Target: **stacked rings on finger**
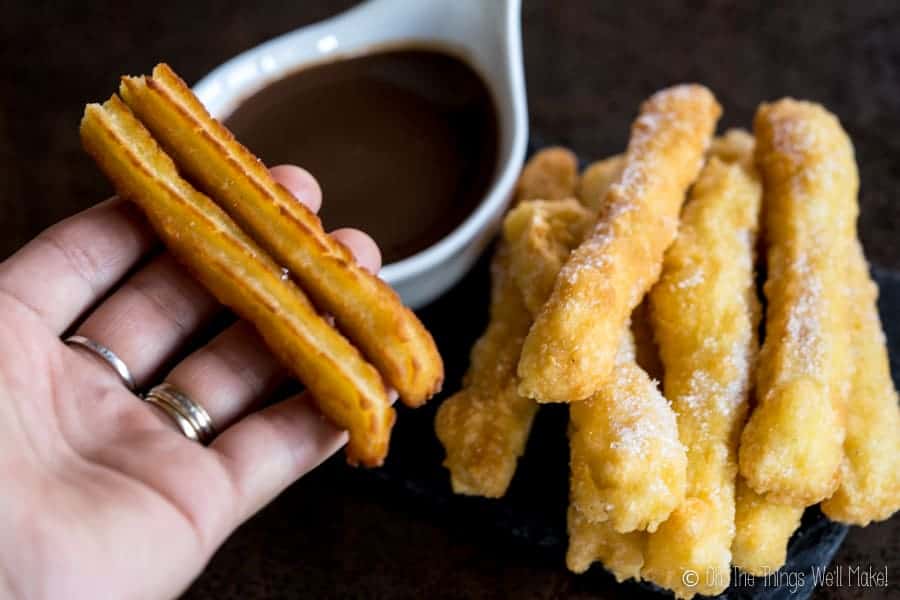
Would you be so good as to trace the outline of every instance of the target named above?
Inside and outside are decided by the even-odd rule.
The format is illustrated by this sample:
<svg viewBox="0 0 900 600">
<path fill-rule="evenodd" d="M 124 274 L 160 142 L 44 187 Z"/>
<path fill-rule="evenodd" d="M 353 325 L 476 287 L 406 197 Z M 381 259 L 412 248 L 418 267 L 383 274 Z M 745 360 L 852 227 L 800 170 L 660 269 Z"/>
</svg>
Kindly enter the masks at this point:
<svg viewBox="0 0 900 600">
<path fill-rule="evenodd" d="M 211 418 L 205 409 L 171 384 L 163 383 L 152 388 L 144 397 L 145 401 L 157 407 L 168 415 L 178 426 L 184 435 L 194 441 L 206 445 L 215 437 L 215 431 Z"/>
</svg>

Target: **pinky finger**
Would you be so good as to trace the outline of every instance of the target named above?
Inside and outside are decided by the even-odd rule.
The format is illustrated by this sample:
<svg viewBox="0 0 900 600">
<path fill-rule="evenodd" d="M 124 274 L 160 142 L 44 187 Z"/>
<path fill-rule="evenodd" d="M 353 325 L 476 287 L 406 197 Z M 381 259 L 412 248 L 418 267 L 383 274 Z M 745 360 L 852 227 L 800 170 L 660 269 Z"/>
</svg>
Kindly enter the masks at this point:
<svg viewBox="0 0 900 600">
<path fill-rule="evenodd" d="M 212 443 L 211 448 L 219 453 L 237 491 L 237 517 L 241 523 L 268 503 L 293 482 L 316 467 L 347 443 L 347 434 L 337 428 L 318 412 L 309 394 L 303 393 L 249 415 L 225 431 Z"/>
</svg>

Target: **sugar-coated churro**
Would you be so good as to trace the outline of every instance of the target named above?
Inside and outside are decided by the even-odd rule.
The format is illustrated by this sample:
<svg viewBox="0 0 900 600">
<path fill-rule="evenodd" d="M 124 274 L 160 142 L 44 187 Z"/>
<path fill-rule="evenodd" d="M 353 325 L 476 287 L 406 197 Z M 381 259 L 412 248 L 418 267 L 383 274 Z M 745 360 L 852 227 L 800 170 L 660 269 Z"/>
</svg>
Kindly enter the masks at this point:
<svg viewBox="0 0 900 600">
<path fill-rule="evenodd" d="M 573 479 L 573 496 L 570 502 L 578 508 L 580 517 L 596 522 L 610 520 L 610 531 L 651 527 L 668 514 L 684 493 L 684 452 L 677 449 L 671 453 L 658 452 L 662 448 L 679 447 L 674 416 L 652 380 L 635 362 L 635 354 L 629 333 L 626 350 L 617 368 L 626 375 L 612 378 L 596 398 L 584 402 L 585 406 L 572 410 L 570 437 L 573 454 L 577 454 L 598 473 L 602 488 L 590 482 L 587 495 L 577 493 L 581 486 Z M 531 291 L 532 313 L 536 314 L 551 291 L 553 282 L 572 249 L 578 245 L 593 220 L 592 213 L 571 199 L 557 202 L 533 201 L 522 203 L 508 215 L 504 225 L 504 241 L 508 244 L 514 276 L 523 292 Z M 636 408 L 640 418 L 617 411 L 604 402 L 612 398 L 620 402 L 629 397 L 634 404 L 648 403 Z M 644 470 L 642 462 L 648 459 L 626 444 L 626 440 L 639 440 L 655 467 Z M 635 493 L 642 499 L 625 503 L 625 498 Z M 600 527 L 594 533 L 595 541 L 605 529 Z"/>
<path fill-rule="evenodd" d="M 569 439 L 574 452 L 578 452 L 588 464 L 595 484 L 597 501 L 591 507 L 579 506 L 579 511 L 593 522 L 608 521 L 614 530 L 623 533 L 638 530 L 654 531 L 684 499 L 686 462 L 685 449 L 679 440 L 675 416 L 669 403 L 660 392 L 655 382 L 635 362 L 633 337 L 626 324 L 612 377 L 591 398 L 570 404 Z"/>
<path fill-rule="evenodd" d="M 583 573 L 597 560 L 621 582 L 630 578 L 640 579 L 640 572 L 643 561 L 643 550 L 647 533 L 639 531 L 624 533 L 619 533 L 612 528 L 609 522 L 592 522 L 579 510 L 579 506 L 591 506 L 605 501 L 597 495 L 588 464 L 580 454 L 576 446 L 572 446 L 570 460 L 570 502 L 567 515 L 568 544 L 566 558 L 567 568 L 576 573 Z"/>
<path fill-rule="evenodd" d="M 510 265 L 512 276 L 522 293 L 525 303 L 532 315 L 536 315 L 549 297 L 560 269 L 567 259 L 572 249 L 580 243 L 593 221 L 593 213 L 571 197 L 560 201 L 535 200 L 521 203 L 508 214 L 503 223 L 503 236 L 510 249 Z"/>
<path fill-rule="evenodd" d="M 505 494 L 515 472 L 517 461 L 524 450 L 537 408 L 535 401 L 518 395 L 515 372 L 523 340 L 533 320 L 513 275 L 509 246 L 501 238 L 491 265 L 491 301 L 488 327 L 472 349 L 470 363 L 461 390 L 443 402 L 435 418 L 435 431 L 445 450 L 444 466 L 450 471 L 452 488 L 456 493 L 499 498 Z M 576 161 L 573 153 L 562 148 L 554 147 L 538 152 L 526 164 L 517 186 L 516 200 L 519 204 L 530 203 L 540 197 L 568 198 L 574 193 Z"/>
<path fill-rule="evenodd" d="M 682 85 L 658 92 L 647 101 L 633 127 L 623 173 L 606 194 L 597 224 L 591 234 L 572 254 L 558 277 L 551 297 L 544 306 L 526 338 L 518 368 L 520 394 L 546 402 L 574 402 L 592 395 L 610 376 L 625 325 L 632 311 L 659 275 L 664 251 L 674 239 L 678 217 L 687 187 L 698 174 L 720 110 L 712 94 L 705 88 L 695 85 Z"/>
<path fill-rule="evenodd" d="M 338 426 L 349 431 L 348 462 L 374 466 L 381 464 L 386 454 L 395 412 L 390 406 L 383 381 L 374 367 L 364 360 L 358 351 L 321 317 L 299 289 L 292 282 L 283 280 L 281 269 L 213 202 L 180 177 L 174 164 L 139 121 L 116 95 L 104 104 L 87 105 L 80 132 L 85 147 L 113 183 L 119 195 L 138 204 L 167 246 L 202 282 L 222 302 L 253 323 L 273 352 L 308 387 L 322 412 Z"/>
<path fill-rule="evenodd" d="M 760 106 L 755 119 L 756 161 L 765 182 L 765 223 L 768 273 L 765 288 L 767 303 L 765 340 L 760 355 L 756 386 L 757 405 L 742 434 L 739 469 L 751 488 L 776 503 L 801 506 L 816 503 L 830 496 L 838 486 L 843 455 L 845 408 L 850 376 L 848 305 L 845 291 L 848 257 L 855 234 L 858 180 L 851 142 L 835 117 L 820 106 L 790 99 Z"/>
<path fill-rule="evenodd" d="M 822 510 L 829 518 L 846 523 L 864 526 L 870 522 L 886 519 L 900 508 L 900 405 L 891 377 L 888 356 L 876 302 L 878 290 L 871 278 L 861 244 L 855 240 L 850 251 L 848 274 L 843 283 L 850 297 L 851 361 L 854 370 L 849 395 L 841 483 L 834 495 L 822 503 Z"/>
<path fill-rule="evenodd" d="M 746 416 L 753 369 L 758 346 L 757 331 L 760 310 L 754 281 L 754 255 L 762 196 L 762 184 L 752 164 L 752 142 L 744 155 L 730 156 L 735 162 L 725 162 L 714 150 L 693 187 L 683 212 L 677 238 L 666 254 L 661 277 L 650 293 L 651 317 L 665 371 L 664 390 L 677 415 L 679 437 L 687 451 L 687 487 L 685 499 L 648 539 L 642 577 L 674 591 L 679 598 L 719 594 L 729 586 L 735 514 L 735 483 L 740 432 Z M 685 580 L 686 573 L 703 573 L 696 581 Z"/>
<path fill-rule="evenodd" d="M 733 565 L 747 573 L 758 576 L 769 576 L 785 565 L 788 540 L 799 526 L 804 511 L 804 507 L 774 503 L 753 491 L 739 475 L 736 490 L 735 535 L 731 548 Z"/>
<path fill-rule="evenodd" d="M 413 406 L 421 405 L 440 389 L 443 378 L 443 364 L 430 334 L 388 285 L 356 263 L 349 250 L 325 232 L 317 216 L 275 181 L 261 162 L 234 139 L 230 132 L 210 115 L 181 79 L 164 63 L 154 69 L 152 77 L 123 77 L 120 92 L 122 97 L 184 171 L 217 201 L 252 237 L 296 278 L 318 307 L 334 316 L 338 326 L 379 370 L 391 386 L 395 387 L 404 403 Z"/>
<path fill-rule="evenodd" d="M 515 201 L 519 203 L 531 200 L 557 201 L 573 196 L 578 181 L 577 159 L 572 151 L 563 147 L 553 146 L 542 149 L 529 159 L 524 166 L 517 182 L 515 193 Z"/>
<path fill-rule="evenodd" d="M 598 211 L 603 204 L 607 190 L 620 176 L 624 167 L 625 161 L 624 155 L 616 155 L 590 164 L 581 175 L 576 188 L 576 196 L 583 205 L 594 211 Z"/>
<path fill-rule="evenodd" d="M 515 368 L 522 342 L 531 323 L 531 317 L 511 276 L 507 247 L 501 243 L 491 265 L 492 286 L 489 325 L 472 349 L 469 368 L 464 379 L 462 389 L 441 404 L 435 420 L 435 431 L 446 452 L 444 466 L 449 470 L 453 489 L 456 493 L 489 497 L 500 497 L 504 495 L 514 474 L 518 459 L 524 450 L 538 406 L 533 400 L 520 396 L 516 391 Z"/>
</svg>

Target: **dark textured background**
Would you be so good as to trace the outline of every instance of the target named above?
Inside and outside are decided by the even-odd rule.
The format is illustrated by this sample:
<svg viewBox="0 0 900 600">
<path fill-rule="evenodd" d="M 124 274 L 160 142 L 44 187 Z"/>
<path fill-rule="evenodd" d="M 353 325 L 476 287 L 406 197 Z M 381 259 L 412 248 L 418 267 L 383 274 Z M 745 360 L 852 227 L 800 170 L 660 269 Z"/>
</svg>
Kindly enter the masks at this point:
<svg viewBox="0 0 900 600">
<path fill-rule="evenodd" d="M 855 142 L 862 178 L 860 233 L 873 263 L 900 270 L 900 204 L 893 199 L 900 177 L 900 9 L 895 2 L 829 2 L 776 4 L 725 2 L 626 2 L 525 0 L 523 14 L 526 69 L 532 129 L 591 158 L 621 151 L 637 104 L 651 92 L 672 82 L 694 79 L 713 88 L 725 108 L 724 125 L 748 125 L 757 102 L 788 94 L 823 102 L 838 115 Z M 234 54 L 268 38 L 325 17 L 354 3 L 345 1 L 221 2 L 195 0 L 178 2 L 0 3 L 0 221 L 0 258 L 5 257 L 47 225 L 108 195 L 110 188 L 80 149 L 76 128 L 84 103 L 108 97 L 121 73 L 144 73 L 158 60 L 167 60 L 190 82 Z M 482 535 L 453 516 L 418 507 L 402 495 L 347 470 L 337 459 L 297 484 L 231 538 L 187 595 L 192 598 L 323 597 L 483 597 L 556 598 L 617 597 L 622 591 L 608 577 L 577 578 L 565 572 L 562 557 L 507 539 Z M 850 532 L 835 564 L 889 569 L 890 589 L 836 588 L 816 591 L 820 598 L 900 597 L 900 517 Z M 438 326 L 452 318 L 476 323 L 483 319 L 485 298 L 467 296 L 459 289 Z M 448 389 L 456 387 L 466 344 L 437 332 L 449 362 Z M 403 414 L 397 428 L 423 426 L 419 419 Z M 425 312 L 430 323 L 441 315 L 440 305 Z"/>
</svg>

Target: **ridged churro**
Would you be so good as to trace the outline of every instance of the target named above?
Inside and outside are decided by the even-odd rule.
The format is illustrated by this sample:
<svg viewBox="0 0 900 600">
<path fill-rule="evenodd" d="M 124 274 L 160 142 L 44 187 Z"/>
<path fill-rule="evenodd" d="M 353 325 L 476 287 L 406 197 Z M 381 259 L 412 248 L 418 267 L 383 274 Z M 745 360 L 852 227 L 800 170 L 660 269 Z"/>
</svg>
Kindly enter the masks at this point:
<svg viewBox="0 0 900 600">
<path fill-rule="evenodd" d="M 518 368 L 520 394 L 545 402 L 572 402 L 588 398 L 610 377 L 622 334 L 630 314 L 659 275 L 664 251 L 674 239 L 679 214 L 687 187 L 696 178 L 721 109 L 708 89 L 695 85 L 682 85 L 658 92 L 646 102 L 633 126 L 623 174 L 606 194 L 597 224 L 591 234 L 570 257 L 556 281 L 552 295 L 537 318 L 526 339 Z"/>
<path fill-rule="evenodd" d="M 348 462 L 374 466 L 381 464 L 386 454 L 395 414 L 389 404 L 385 385 L 375 368 L 344 338 L 322 318 L 300 290 L 290 281 L 282 279 L 282 270 L 215 203 L 180 177 L 173 162 L 117 95 L 102 105 L 87 105 L 80 129 L 85 148 L 116 187 L 118 195 L 137 203 L 173 254 L 186 265 L 221 302 L 252 323 L 272 350 L 309 389 L 322 412 L 339 427 L 349 430 Z"/>
<path fill-rule="evenodd" d="M 349 250 L 325 232 L 318 217 L 274 180 L 262 163 L 237 141 L 226 128 L 212 118 L 179 77 L 164 63 L 154 69 L 152 77 L 123 77 L 120 89 L 122 97 L 184 171 L 208 193 L 277 261 L 284 266 L 310 296 L 318 308 L 333 315 L 340 330 L 351 339 L 397 391 L 405 404 L 418 407 L 440 389 L 443 378 L 443 364 L 430 334 L 388 285 L 356 263 Z"/>
<path fill-rule="evenodd" d="M 870 522 L 886 519 L 900 508 L 900 405 L 891 377 L 888 356 L 876 302 L 878 290 L 871 278 L 861 244 L 855 240 L 850 251 L 848 273 L 843 283 L 850 297 L 851 356 L 850 361 L 854 369 L 848 402 L 841 484 L 833 496 L 822 503 L 822 510 L 831 519 L 851 524 L 865 526 Z"/>
<path fill-rule="evenodd" d="M 642 577 L 674 591 L 678 598 L 719 594 L 729 586 L 735 515 L 735 489 L 740 431 L 745 419 L 758 344 L 757 331 L 760 315 L 754 277 L 754 256 L 763 188 L 752 162 L 752 142 L 743 156 L 732 156 L 734 162 L 727 162 L 713 151 L 692 190 L 681 217 L 677 238 L 666 253 L 661 277 L 650 293 L 651 317 L 665 371 L 664 392 L 676 411 L 680 439 L 687 451 L 687 488 L 684 500 L 648 539 Z M 685 581 L 686 572 L 704 574 L 695 581 Z M 736 132 L 729 135 L 750 138 L 749 134 Z"/>
<path fill-rule="evenodd" d="M 776 504 L 811 505 L 832 495 L 840 481 L 845 425 L 845 410 L 850 378 L 850 328 L 846 287 L 847 257 L 856 234 L 858 177 L 851 142 L 835 117 L 819 105 L 788 99 L 760 106 L 755 119 L 756 161 L 765 182 L 765 223 L 768 273 L 764 291 L 768 301 L 764 343 L 760 355 L 756 386 L 757 405 L 742 434 L 739 469 L 750 487 Z"/>
<path fill-rule="evenodd" d="M 533 400 L 520 396 L 517 391 L 515 371 L 524 338 L 533 320 L 513 275 L 509 245 L 501 238 L 491 265 L 491 301 L 488 327 L 473 347 L 469 366 L 461 390 L 443 402 L 435 418 L 435 431 L 445 450 L 444 466 L 450 471 L 452 488 L 456 493 L 489 497 L 503 497 L 515 472 L 518 459 L 522 454 L 538 407 Z M 538 152 L 525 165 L 517 187 L 516 202 L 521 205 L 541 197 L 549 197 L 554 200 L 570 197 L 574 192 L 577 163 L 573 154 L 566 149 L 554 147 Z"/>
</svg>

